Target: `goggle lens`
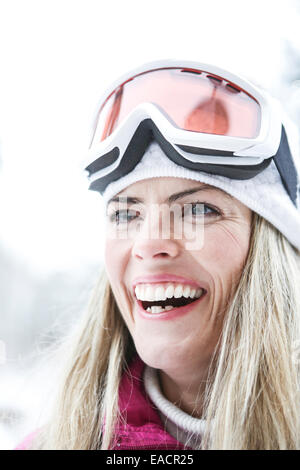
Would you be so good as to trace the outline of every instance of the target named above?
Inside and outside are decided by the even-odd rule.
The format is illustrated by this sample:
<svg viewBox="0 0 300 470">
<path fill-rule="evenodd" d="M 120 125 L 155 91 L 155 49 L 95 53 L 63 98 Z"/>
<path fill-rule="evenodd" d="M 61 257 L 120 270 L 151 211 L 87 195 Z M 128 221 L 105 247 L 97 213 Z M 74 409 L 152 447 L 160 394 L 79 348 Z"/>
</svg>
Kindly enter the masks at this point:
<svg viewBox="0 0 300 470">
<path fill-rule="evenodd" d="M 102 141 L 115 130 L 136 106 L 146 102 L 155 104 L 167 115 L 174 125 L 181 129 L 195 132 L 243 138 L 255 138 L 259 134 L 261 119 L 260 106 L 255 98 L 239 87 L 223 78 L 206 72 L 193 69 L 172 67 L 172 68 L 157 69 L 141 73 L 129 79 L 112 92 L 99 111 L 96 136 L 98 141 Z"/>
</svg>

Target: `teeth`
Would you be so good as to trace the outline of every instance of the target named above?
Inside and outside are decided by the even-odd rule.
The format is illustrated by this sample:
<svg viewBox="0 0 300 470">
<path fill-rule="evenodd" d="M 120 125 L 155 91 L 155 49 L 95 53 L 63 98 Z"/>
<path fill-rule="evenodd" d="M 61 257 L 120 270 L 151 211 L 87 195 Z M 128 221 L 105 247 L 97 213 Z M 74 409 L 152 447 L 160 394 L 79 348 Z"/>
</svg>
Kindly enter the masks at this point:
<svg viewBox="0 0 300 470">
<path fill-rule="evenodd" d="M 203 290 L 200 288 L 197 289 L 193 287 L 186 285 L 171 283 L 165 284 L 155 284 L 151 285 L 147 284 L 138 284 L 135 288 L 135 293 L 138 300 L 152 302 L 157 301 L 163 301 L 170 298 L 178 298 L 182 297 L 189 298 L 199 298 L 202 294 Z"/>
<path fill-rule="evenodd" d="M 196 290 L 195 298 L 196 297 L 197 298 L 201 296 L 203 292 L 203 289 L 200 288 Z"/>
<path fill-rule="evenodd" d="M 166 298 L 167 298 L 165 289 L 161 286 L 157 287 L 156 286 L 155 293 L 155 300 L 166 300 Z"/>
<path fill-rule="evenodd" d="M 156 314 L 163 312 L 165 310 L 162 307 L 158 306 L 152 306 L 151 309 L 151 313 Z"/>
<path fill-rule="evenodd" d="M 172 298 L 174 295 L 174 287 L 173 285 L 169 285 L 166 290 L 166 298 Z"/>
<path fill-rule="evenodd" d="M 183 295 L 186 299 L 187 298 L 190 296 L 191 288 L 188 286 L 186 286 L 183 290 Z"/>
<path fill-rule="evenodd" d="M 191 298 L 194 298 L 196 293 L 196 289 L 195 288 L 191 288 L 190 295 Z"/>
<path fill-rule="evenodd" d="M 147 312 L 149 312 L 155 314 L 160 313 L 166 311 L 172 310 L 175 307 L 169 306 L 167 306 L 164 308 L 160 306 L 152 306 L 147 308 Z"/>
<path fill-rule="evenodd" d="M 141 298 L 141 286 L 139 285 L 138 284 L 135 288 L 135 294 L 137 298 Z"/>
<path fill-rule="evenodd" d="M 181 285 L 177 285 L 174 291 L 174 296 L 175 298 L 179 298 L 182 297 L 183 293 L 183 286 Z"/>
<path fill-rule="evenodd" d="M 155 291 L 153 287 L 152 286 L 148 286 L 146 289 L 145 295 L 147 300 L 150 301 L 159 300 L 155 298 Z"/>
</svg>

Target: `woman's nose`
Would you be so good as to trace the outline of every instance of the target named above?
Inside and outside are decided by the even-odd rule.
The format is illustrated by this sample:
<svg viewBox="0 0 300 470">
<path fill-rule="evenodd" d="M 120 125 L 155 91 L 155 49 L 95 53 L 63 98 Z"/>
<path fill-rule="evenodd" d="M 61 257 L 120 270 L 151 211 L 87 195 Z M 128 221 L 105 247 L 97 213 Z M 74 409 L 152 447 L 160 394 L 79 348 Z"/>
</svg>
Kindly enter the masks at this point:
<svg viewBox="0 0 300 470">
<path fill-rule="evenodd" d="M 170 223 L 166 221 L 166 217 L 169 217 L 168 212 L 161 209 L 158 211 L 153 210 L 153 211 L 147 215 L 143 222 L 138 235 L 135 237 L 132 250 L 132 255 L 140 259 L 150 259 L 156 257 L 176 257 L 180 250 L 179 240 L 174 238 Z"/>
<path fill-rule="evenodd" d="M 140 259 L 164 258 L 168 257 L 175 258 L 179 253 L 179 248 L 177 243 L 175 240 L 167 239 L 157 239 L 150 238 L 146 239 L 141 239 L 134 244 L 132 251 L 132 255 L 137 258 Z"/>
</svg>

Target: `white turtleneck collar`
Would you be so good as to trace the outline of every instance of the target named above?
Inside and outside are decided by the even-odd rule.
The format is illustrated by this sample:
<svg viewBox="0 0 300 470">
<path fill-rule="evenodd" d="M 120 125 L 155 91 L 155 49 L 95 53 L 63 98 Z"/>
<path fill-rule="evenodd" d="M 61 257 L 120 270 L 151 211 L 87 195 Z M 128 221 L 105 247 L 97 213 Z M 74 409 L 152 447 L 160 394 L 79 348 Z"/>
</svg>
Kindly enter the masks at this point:
<svg viewBox="0 0 300 470">
<path fill-rule="evenodd" d="M 146 365 L 144 372 L 144 379 L 145 389 L 147 393 L 160 412 L 160 415 L 167 431 L 170 434 L 180 442 L 194 449 L 199 448 L 205 427 L 205 420 L 192 417 L 173 404 L 164 397 L 161 391 L 157 370 Z"/>
</svg>

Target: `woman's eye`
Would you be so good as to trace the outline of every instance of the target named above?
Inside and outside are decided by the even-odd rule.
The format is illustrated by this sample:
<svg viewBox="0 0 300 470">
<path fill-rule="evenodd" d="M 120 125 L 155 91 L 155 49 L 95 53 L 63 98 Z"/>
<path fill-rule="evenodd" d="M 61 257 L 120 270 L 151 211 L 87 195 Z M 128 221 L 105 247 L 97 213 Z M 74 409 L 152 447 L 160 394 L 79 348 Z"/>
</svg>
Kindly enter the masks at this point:
<svg viewBox="0 0 300 470">
<path fill-rule="evenodd" d="M 125 223 L 129 222 L 134 219 L 137 215 L 137 213 L 133 211 L 127 210 L 129 209 L 125 209 L 123 210 L 118 210 L 109 215 L 109 218 L 110 222 L 113 222 L 117 224 Z"/>
<path fill-rule="evenodd" d="M 198 203 L 185 204 L 183 210 L 183 216 L 187 217 L 191 216 L 192 218 L 209 217 L 209 218 L 219 216 L 221 212 L 204 203 L 197 202 Z M 127 209 L 117 210 L 108 215 L 109 221 L 118 225 L 122 224 L 126 224 L 132 221 L 140 216 L 140 212 L 135 211 Z"/>
<path fill-rule="evenodd" d="M 187 215 L 191 214 L 191 215 L 195 217 L 208 216 L 210 217 L 215 216 L 219 216 L 220 212 L 219 211 L 204 203 L 196 202 L 198 203 L 191 203 L 184 206 L 184 214 Z"/>
</svg>

